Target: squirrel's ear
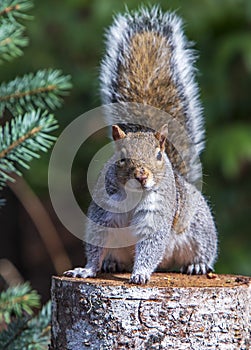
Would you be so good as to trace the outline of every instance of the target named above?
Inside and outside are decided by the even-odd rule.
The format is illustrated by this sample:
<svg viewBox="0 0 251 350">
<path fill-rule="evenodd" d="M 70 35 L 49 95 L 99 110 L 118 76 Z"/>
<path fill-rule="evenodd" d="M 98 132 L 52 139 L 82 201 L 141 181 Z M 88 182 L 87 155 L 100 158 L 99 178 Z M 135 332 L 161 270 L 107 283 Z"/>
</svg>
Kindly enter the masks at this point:
<svg viewBox="0 0 251 350">
<path fill-rule="evenodd" d="M 164 151 L 165 149 L 165 142 L 167 137 L 168 131 L 168 125 L 166 124 L 162 126 L 161 130 L 155 133 L 155 137 L 158 139 L 159 143 L 159 144 L 161 151 Z"/>
<path fill-rule="evenodd" d="M 126 137 L 126 135 L 121 128 L 117 125 L 113 125 L 112 128 L 112 134 L 114 141 L 116 141 L 122 139 Z"/>
</svg>

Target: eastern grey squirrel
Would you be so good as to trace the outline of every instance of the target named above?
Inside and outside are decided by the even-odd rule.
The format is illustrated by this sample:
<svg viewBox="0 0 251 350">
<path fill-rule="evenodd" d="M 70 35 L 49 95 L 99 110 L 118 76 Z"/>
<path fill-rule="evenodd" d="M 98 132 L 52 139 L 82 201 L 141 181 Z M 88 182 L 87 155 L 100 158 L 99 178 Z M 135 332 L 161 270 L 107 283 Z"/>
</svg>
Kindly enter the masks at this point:
<svg viewBox="0 0 251 350">
<path fill-rule="evenodd" d="M 80 277 L 94 277 L 101 269 L 107 272 L 132 271 L 130 283 L 145 284 L 155 270 L 169 271 L 178 267 L 182 273 L 193 274 L 204 274 L 212 270 L 217 254 L 217 234 L 213 218 L 208 205 L 202 194 L 194 185 L 199 177 L 199 169 L 195 159 L 203 147 L 202 111 L 198 97 L 198 88 L 194 78 L 194 54 L 183 33 L 182 22 L 179 17 L 172 13 L 162 13 L 158 6 L 150 9 L 144 8 L 138 11 L 117 16 L 106 35 L 106 55 L 101 66 L 101 94 L 104 104 L 115 104 L 118 118 L 114 117 L 112 105 L 108 105 L 108 119 L 111 125 L 118 120 L 112 127 L 112 135 L 116 145 L 114 155 L 103 168 L 100 176 L 105 178 L 104 186 L 99 180 L 94 191 L 101 199 L 105 192 L 109 195 L 103 202 L 106 207 L 92 200 L 88 212 L 89 222 L 86 229 L 86 251 L 87 263 L 84 269 L 80 267 L 65 272 L 65 276 Z M 134 191 L 141 190 L 141 197 L 135 206 L 124 212 L 116 210 L 116 206 Z M 123 231 L 128 239 L 129 244 L 113 245 L 111 240 L 116 239 L 116 230 Z M 170 140 L 174 134 L 181 135 L 178 148 Z M 174 123 L 169 123 L 168 114 Z M 149 121 L 151 126 L 144 127 Z"/>
</svg>

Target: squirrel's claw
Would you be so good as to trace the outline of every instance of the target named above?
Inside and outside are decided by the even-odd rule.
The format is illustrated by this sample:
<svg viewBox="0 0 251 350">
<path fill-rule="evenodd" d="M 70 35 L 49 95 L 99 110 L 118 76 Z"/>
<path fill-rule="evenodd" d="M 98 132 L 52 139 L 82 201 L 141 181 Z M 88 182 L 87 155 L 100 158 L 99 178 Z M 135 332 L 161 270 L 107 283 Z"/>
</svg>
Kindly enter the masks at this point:
<svg viewBox="0 0 251 350">
<path fill-rule="evenodd" d="M 205 274 L 213 270 L 211 269 L 213 268 L 209 267 L 206 263 L 197 263 L 195 264 L 191 264 L 187 266 L 183 266 L 180 270 L 181 273 L 191 275 Z"/>
</svg>

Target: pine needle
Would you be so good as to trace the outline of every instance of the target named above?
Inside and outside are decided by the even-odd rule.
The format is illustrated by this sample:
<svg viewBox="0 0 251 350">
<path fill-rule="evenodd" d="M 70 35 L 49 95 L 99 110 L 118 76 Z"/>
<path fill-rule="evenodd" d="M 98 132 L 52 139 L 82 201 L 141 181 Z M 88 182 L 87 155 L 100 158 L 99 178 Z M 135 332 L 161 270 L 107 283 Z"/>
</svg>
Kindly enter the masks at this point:
<svg viewBox="0 0 251 350">
<path fill-rule="evenodd" d="M 33 2 L 29 0 L 1 0 L 0 7 L 0 18 L 2 17 L 6 17 L 10 19 L 10 20 L 14 20 L 16 18 L 30 19 L 32 17 L 22 12 L 28 10 L 32 8 L 33 6 Z"/>
<path fill-rule="evenodd" d="M 28 43 L 28 38 L 24 36 L 25 27 L 20 23 L 16 20 L 22 19 L 23 20 L 31 19 L 32 17 L 23 12 L 30 9 L 34 4 L 29 0 L 1 0 L 0 5 L 0 63 L 11 60 L 16 57 L 23 55 L 23 49 Z"/>
<path fill-rule="evenodd" d="M 33 307 L 39 307 L 40 301 L 38 294 L 34 290 L 33 291 L 28 283 L 27 283 L 14 287 L 12 287 L 0 294 L 0 315 L 3 315 L 9 314 L 9 320 L 2 316 L 2 321 L 4 320 L 7 324 L 6 328 L 0 332 L 0 349 L 11 350 L 18 350 L 22 349 L 33 350 L 47 350 L 50 340 L 50 333 L 51 329 L 50 325 L 51 319 L 51 302 L 48 302 L 42 309 L 37 316 L 33 317 Z M 18 310 L 13 306 L 14 304 L 18 304 Z"/>
<path fill-rule="evenodd" d="M 23 35 L 25 28 L 17 22 L 11 22 L 6 20 L 2 20 L 0 24 L 0 63 L 3 63 L 5 61 L 9 61 L 16 57 L 21 56 L 23 53 L 22 48 L 28 45 L 28 39 Z"/>
<path fill-rule="evenodd" d="M 39 108 L 45 110 L 47 109 L 54 110 L 62 105 L 62 96 L 68 95 L 68 91 L 72 86 L 69 75 L 64 76 L 60 70 L 44 69 L 46 70 L 40 70 L 34 74 L 33 73 L 27 74 L 22 77 L 18 77 L 7 83 L 2 83 L 0 86 L 0 116 L 3 112 L 4 108 L 8 108 L 12 113 L 14 115 L 19 114 Z"/>
<path fill-rule="evenodd" d="M 0 187 L 3 187 L 8 180 L 13 181 L 11 174 L 13 172 L 19 175 L 22 175 L 17 167 L 21 166 L 27 169 L 29 168 L 29 163 L 34 157 L 39 159 L 39 151 L 47 151 L 53 143 L 56 138 L 48 134 L 58 127 L 57 123 L 53 115 L 38 110 L 27 113 L 23 116 L 19 116 L 6 123 L 3 127 L 0 127 Z"/>
<path fill-rule="evenodd" d="M 10 323 L 13 315 L 17 317 L 21 317 L 25 315 L 33 315 L 33 308 L 38 308 L 40 305 L 40 298 L 36 291 L 32 290 L 29 283 L 24 283 L 24 284 L 9 288 L 5 291 L 0 294 L 0 322 Z"/>
</svg>

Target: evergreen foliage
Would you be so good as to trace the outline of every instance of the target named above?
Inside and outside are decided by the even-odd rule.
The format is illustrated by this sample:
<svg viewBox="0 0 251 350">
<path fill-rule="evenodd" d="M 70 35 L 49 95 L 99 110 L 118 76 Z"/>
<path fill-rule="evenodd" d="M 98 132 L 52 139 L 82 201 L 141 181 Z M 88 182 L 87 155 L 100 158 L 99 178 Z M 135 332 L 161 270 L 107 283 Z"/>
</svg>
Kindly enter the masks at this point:
<svg viewBox="0 0 251 350">
<path fill-rule="evenodd" d="M 63 97 L 71 87 L 70 76 L 64 76 L 60 70 L 44 69 L 34 73 L 29 73 L 21 77 L 17 77 L 10 81 L 0 83 L 0 190 L 9 181 L 13 181 L 12 174 L 21 174 L 19 167 L 29 168 L 29 162 L 34 158 L 38 158 L 41 151 L 47 151 L 56 138 L 50 134 L 57 128 L 57 122 L 51 112 L 61 106 Z M 34 309 L 40 308 L 40 298 L 36 291 L 32 290 L 30 284 L 25 284 L 10 288 L 0 294 L 0 349 L 13 350 L 27 349 L 38 350 L 47 349 L 50 336 L 50 303 L 44 306 L 42 310 L 34 318 Z M 24 35 L 25 27 L 20 21 L 32 18 L 24 12 L 34 6 L 30 0 L 1 0 L 0 5 L 0 65 L 23 54 L 23 49 L 28 43 L 28 38 Z"/>
<path fill-rule="evenodd" d="M 31 310 L 34 308 L 38 308 L 40 304 L 40 299 L 36 291 L 31 290 L 29 283 L 24 283 L 24 284 L 9 288 L 5 291 L 0 294 L 0 322 L 10 323 L 12 315 L 19 317 L 23 316 L 24 311 L 28 315 L 32 315 L 33 311 Z"/>
<path fill-rule="evenodd" d="M 39 157 L 38 151 L 46 151 L 51 145 L 56 138 L 48 134 L 56 128 L 57 128 L 57 123 L 53 116 L 47 112 L 42 112 L 39 110 L 28 112 L 22 116 L 20 115 L 6 123 L 4 127 L 0 127 L 0 150 L 2 150 L 0 153 L 0 186 L 4 186 L 7 180 L 12 181 L 11 173 L 21 174 L 17 167 L 18 164 L 28 169 L 31 159 Z"/>
<path fill-rule="evenodd" d="M 17 77 L 10 81 L 0 83 L 0 190 L 9 181 L 13 180 L 11 173 L 21 174 L 19 167 L 29 168 L 28 164 L 34 157 L 38 159 L 40 151 L 47 151 L 55 139 L 50 133 L 57 128 L 57 123 L 51 112 L 62 105 L 62 97 L 66 95 L 71 86 L 70 80 L 70 76 L 64 76 L 60 70 L 44 69 L 34 73 L 30 73 L 26 74 L 22 77 Z M 0 64 L 19 56 L 23 53 L 23 48 L 27 45 L 28 40 L 24 35 L 25 27 L 18 21 L 32 18 L 24 12 L 32 7 L 33 3 L 29 0 L 3 0 L 0 4 Z M 7 111 L 12 117 L 10 121 L 6 121 L 4 117 Z"/>
<path fill-rule="evenodd" d="M 23 52 L 21 48 L 25 47 L 28 43 L 28 39 L 27 38 L 23 36 L 24 31 L 24 27 L 18 24 L 8 23 L 10 22 L 6 20 L 2 20 L 1 22 L 0 33 L 0 63 L 3 63 L 5 60 L 8 61 L 15 57 L 22 55 Z"/>
<path fill-rule="evenodd" d="M 17 77 L 13 80 L 7 83 L 3 82 L 0 86 L 0 115 L 7 107 L 11 112 L 13 114 L 23 113 L 26 111 L 33 111 L 37 108 L 54 110 L 62 105 L 62 100 L 61 96 L 65 95 L 71 86 L 70 81 L 70 77 L 62 75 L 61 70 L 55 70 L 50 69 L 46 70 L 40 70 L 34 74 L 33 73 L 27 74 L 22 77 Z"/>
<path fill-rule="evenodd" d="M 40 298 L 36 291 L 32 290 L 30 284 L 27 283 L 10 288 L 0 294 L 0 329 L 3 329 L 0 333 L 0 348 L 8 350 L 18 350 L 22 349 L 33 350 L 47 350 L 50 339 L 50 330 L 51 308 L 50 302 L 47 303 L 42 309 L 37 316 L 34 316 L 34 308 L 38 308 L 40 305 Z"/>
<path fill-rule="evenodd" d="M 2 0 L 0 4 L 0 63 L 10 60 L 15 57 L 22 55 L 23 51 L 22 50 L 23 47 L 27 46 L 29 40 L 23 35 L 24 33 L 25 27 L 18 22 L 17 19 L 27 19 L 32 18 L 23 12 L 29 10 L 33 5 L 30 0 Z"/>
</svg>

